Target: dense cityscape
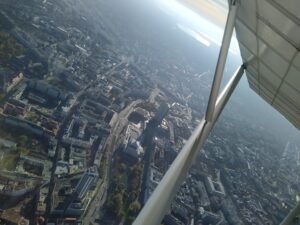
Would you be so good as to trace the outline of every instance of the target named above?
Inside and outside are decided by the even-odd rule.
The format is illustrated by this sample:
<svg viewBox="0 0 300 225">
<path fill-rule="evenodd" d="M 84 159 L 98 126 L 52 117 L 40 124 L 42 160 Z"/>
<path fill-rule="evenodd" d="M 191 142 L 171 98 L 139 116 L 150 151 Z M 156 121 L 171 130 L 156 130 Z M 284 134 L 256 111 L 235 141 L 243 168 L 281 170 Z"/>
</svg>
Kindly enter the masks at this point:
<svg viewBox="0 0 300 225">
<path fill-rule="evenodd" d="M 187 58 L 178 59 L 164 53 L 157 57 L 152 51 L 142 55 L 142 42 L 124 40 L 121 45 L 116 45 L 122 37 L 97 16 L 97 1 L 69 0 L 1 0 L 0 7 L 0 224 L 85 224 L 131 224 L 189 137 L 204 113 L 212 79 L 210 65 L 199 71 L 189 64 Z M 298 141 L 278 138 L 268 129 L 246 120 L 233 108 L 230 112 L 226 111 L 217 124 L 183 184 L 162 224 L 167 225 L 223 225 L 278 224 L 295 204 L 300 188 L 300 151 Z M 81 8 L 84 3 L 90 5 Z"/>
</svg>

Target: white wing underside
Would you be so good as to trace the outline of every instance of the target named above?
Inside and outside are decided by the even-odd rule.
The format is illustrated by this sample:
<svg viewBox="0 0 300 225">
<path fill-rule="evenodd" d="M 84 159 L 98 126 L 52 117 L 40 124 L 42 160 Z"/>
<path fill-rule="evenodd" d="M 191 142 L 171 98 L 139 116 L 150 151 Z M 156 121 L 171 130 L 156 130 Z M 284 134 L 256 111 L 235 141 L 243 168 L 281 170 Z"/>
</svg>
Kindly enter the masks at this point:
<svg viewBox="0 0 300 225">
<path fill-rule="evenodd" d="M 248 64 L 246 73 L 250 87 L 259 95 L 287 118 L 295 127 L 300 128 L 300 55 L 299 51 L 300 47 L 300 0 L 241 0 L 235 25 L 237 37 L 239 44 L 243 61 Z"/>
</svg>

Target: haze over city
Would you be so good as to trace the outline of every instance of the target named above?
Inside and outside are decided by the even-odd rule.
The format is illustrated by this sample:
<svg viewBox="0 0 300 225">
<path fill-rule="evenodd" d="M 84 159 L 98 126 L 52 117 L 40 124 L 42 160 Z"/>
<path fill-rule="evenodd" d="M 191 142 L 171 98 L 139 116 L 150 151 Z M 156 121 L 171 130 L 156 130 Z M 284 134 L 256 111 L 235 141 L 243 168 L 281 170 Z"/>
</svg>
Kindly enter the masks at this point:
<svg viewBox="0 0 300 225">
<path fill-rule="evenodd" d="M 154 191 L 205 115 L 216 67 L 228 11 L 228 2 L 221 0 L 107 0 L 0 0 L 0 224 L 93 224 L 132 224 Z M 180 187 L 161 223 L 165 225 L 226 225 L 279 224 L 299 200 L 300 180 L 300 147 L 299 130 L 281 114 L 250 88 L 244 73 L 203 147 L 198 152 L 184 181 Z M 234 30 L 221 84 L 221 91 L 242 62 L 240 46 Z"/>
</svg>

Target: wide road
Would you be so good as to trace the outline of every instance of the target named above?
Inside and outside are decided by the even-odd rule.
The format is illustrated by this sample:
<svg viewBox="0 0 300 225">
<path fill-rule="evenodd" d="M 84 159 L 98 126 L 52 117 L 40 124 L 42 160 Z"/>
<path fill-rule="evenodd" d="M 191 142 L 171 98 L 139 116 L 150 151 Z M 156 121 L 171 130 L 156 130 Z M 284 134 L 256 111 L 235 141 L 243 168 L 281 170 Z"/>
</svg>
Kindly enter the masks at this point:
<svg viewBox="0 0 300 225">
<path fill-rule="evenodd" d="M 97 192 L 96 193 L 91 200 L 89 208 L 83 219 L 83 224 L 91 225 L 96 224 L 95 220 L 99 218 L 101 209 L 105 202 L 107 197 L 107 193 L 109 182 L 109 173 L 113 154 L 115 150 L 121 144 L 122 140 L 121 136 L 124 129 L 128 124 L 128 117 L 134 109 L 136 105 L 142 102 L 141 100 L 136 100 L 130 104 L 123 110 L 119 114 L 115 125 L 112 129 L 111 133 L 107 139 L 106 144 L 103 149 L 105 149 L 104 154 L 106 154 L 105 171 L 104 176 L 100 183 L 96 187 Z"/>
</svg>

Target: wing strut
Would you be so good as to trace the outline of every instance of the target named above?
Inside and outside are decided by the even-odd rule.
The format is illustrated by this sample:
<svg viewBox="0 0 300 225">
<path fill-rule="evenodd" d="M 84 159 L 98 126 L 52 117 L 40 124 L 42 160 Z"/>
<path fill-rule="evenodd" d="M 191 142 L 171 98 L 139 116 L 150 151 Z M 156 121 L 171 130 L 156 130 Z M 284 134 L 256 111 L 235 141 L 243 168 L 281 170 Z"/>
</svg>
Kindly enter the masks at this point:
<svg viewBox="0 0 300 225">
<path fill-rule="evenodd" d="M 155 225 L 160 224 L 164 216 L 169 208 L 174 197 L 187 174 L 199 149 L 201 149 L 209 134 L 232 93 L 237 85 L 245 69 L 244 65 L 240 66 L 225 87 L 223 91 L 219 94 L 220 85 L 228 52 L 237 12 L 238 5 L 239 5 L 237 0 L 231 0 L 230 2 L 229 11 L 223 37 L 222 44 L 220 51 L 210 95 L 206 115 L 195 130 L 162 179 L 150 197 L 134 222 L 133 225 Z"/>
<path fill-rule="evenodd" d="M 169 208 L 173 198 L 186 176 L 188 171 L 191 166 L 196 155 L 199 149 L 201 149 L 215 123 L 226 104 L 244 72 L 245 67 L 242 65 L 237 70 L 220 94 L 216 102 L 215 108 L 211 122 L 207 121 L 203 118 L 202 120 L 172 164 L 150 197 L 133 224 L 136 225 L 156 225 L 160 223 Z"/>
<path fill-rule="evenodd" d="M 286 225 L 299 224 L 300 218 L 299 220 L 300 214 L 300 202 L 298 202 L 296 207 L 290 211 L 290 212 L 287 216 L 280 224 L 281 225 Z M 297 222 L 298 220 L 298 224 Z"/>
<path fill-rule="evenodd" d="M 237 10 L 239 5 L 238 1 L 234 0 L 231 0 L 231 2 L 229 6 L 229 11 L 222 40 L 222 44 L 220 50 L 216 67 L 213 81 L 209 99 L 206 113 L 205 118 L 208 121 L 212 121 L 213 114 L 215 107 L 216 102 L 219 91 L 222 78 L 226 61 L 230 45 L 231 39 L 233 32 L 235 22 L 237 13 Z"/>
</svg>

